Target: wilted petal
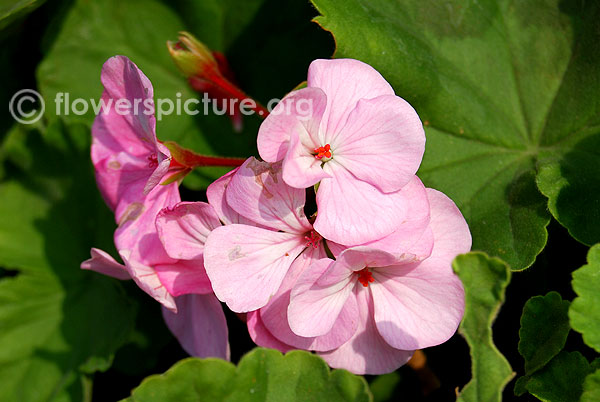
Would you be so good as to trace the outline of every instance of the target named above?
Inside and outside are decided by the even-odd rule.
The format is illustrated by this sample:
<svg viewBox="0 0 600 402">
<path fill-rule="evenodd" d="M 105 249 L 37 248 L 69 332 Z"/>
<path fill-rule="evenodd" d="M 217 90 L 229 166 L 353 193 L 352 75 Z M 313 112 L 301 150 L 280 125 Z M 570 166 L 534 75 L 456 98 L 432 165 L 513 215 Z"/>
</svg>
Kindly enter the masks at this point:
<svg viewBox="0 0 600 402">
<path fill-rule="evenodd" d="M 117 262 L 112 256 L 100 249 L 92 248 L 91 251 L 91 258 L 81 263 L 81 269 L 92 270 L 117 279 L 124 280 L 131 279 L 131 278 L 125 266 Z"/>
<path fill-rule="evenodd" d="M 220 221 L 215 211 L 209 204 L 201 202 L 181 202 L 171 208 L 167 208 L 160 211 L 156 219 L 156 226 L 159 237 L 167 253 L 171 258 L 188 260 L 200 258 L 202 256 L 206 239 L 211 231 L 216 228 L 221 226 Z"/>
<path fill-rule="evenodd" d="M 178 340 L 184 350 L 192 356 L 204 358 L 209 357 L 215 357 L 229 360 L 230 356 L 227 323 L 221 305 L 213 294 L 203 295 L 195 294 L 180 296 L 176 299 L 178 314 L 163 308 L 163 316 L 168 327 Z"/>
<path fill-rule="evenodd" d="M 278 290 L 292 262 L 305 247 L 305 241 L 302 236 L 249 226 L 235 224 L 220 227 L 211 232 L 207 240 L 204 251 L 205 267 L 217 297 L 228 305 L 230 309 L 236 312 L 246 312 L 262 308 Z"/>
</svg>

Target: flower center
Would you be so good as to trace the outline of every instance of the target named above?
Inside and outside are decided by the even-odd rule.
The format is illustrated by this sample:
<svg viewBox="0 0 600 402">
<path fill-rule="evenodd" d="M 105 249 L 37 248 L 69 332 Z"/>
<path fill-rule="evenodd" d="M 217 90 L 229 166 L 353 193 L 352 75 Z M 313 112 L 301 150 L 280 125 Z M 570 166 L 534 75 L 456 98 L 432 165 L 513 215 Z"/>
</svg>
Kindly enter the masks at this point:
<svg viewBox="0 0 600 402">
<path fill-rule="evenodd" d="M 156 168 L 158 165 L 157 155 L 155 154 L 148 156 L 147 159 L 149 161 L 148 166 L 150 168 Z"/>
<path fill-rule="evenodd" d="M 368 268 L 365 268 L 357 272 L 358 276 L 358 281 L 365 287 L 367 287 L 370 282 L 374 282 L 374 279 L 371 273 Z"/>
<path fill-rule="evenodd" d="M 314 149 L 315 154 L 314 155 L 316 159 L 321 159 L 325 158 L 328 159 L 332 157 L 332 153 L 330 149 L 330 144 L 326 144 L 325 146 L 322 146 Z"/>
<path fill-rule="evenodd" d="M 309 247 L 318 248 L 319 244 L 319 243 L 322 238 L 316 231 L 312 230 L 311 230 L 309 234 L 308 234 L 303 238 L 307 241 L 306 246 Z"/>
</svg>

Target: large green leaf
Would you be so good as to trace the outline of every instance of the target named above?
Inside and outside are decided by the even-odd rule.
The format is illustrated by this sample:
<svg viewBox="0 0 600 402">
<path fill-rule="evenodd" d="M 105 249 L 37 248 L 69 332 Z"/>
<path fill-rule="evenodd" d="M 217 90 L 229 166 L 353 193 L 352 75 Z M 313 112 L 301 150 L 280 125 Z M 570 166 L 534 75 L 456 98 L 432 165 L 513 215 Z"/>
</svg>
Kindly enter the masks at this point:
<svg viewBox="0 0 600 402">
<path fill-rule="evenodd" d="M 110 365 L 114 351 L 126 340 L 134 322 L 135 304 L 125 294 L 117 281 L 80 270 L 79 263 L 89 257 L 90 246 L 105 244 L 114 228 L 112 217 L 96 190 L 87 150 L 90 136 L 85 127 L 74 128 L 69 133 L 59 124 L 50 127 L 43 138 L 37 131 L 12 130 L 11 139 L 3 144 L 4 162 L 13 177 L 0 183 L 0 266 L 16 271 L 16 276 L 5 276 L 0 282 L 0 401 L 80 401 L 89 399 L 90 382 L 84 374 L 107 369 Z"/>
<path fill-rule="evenodd" d="M 484 401 L 488 402 L 501 401 L 502 390 L 514 375 L 510 365 L 506 359 L 498 350 L 492 340 L 492 325 L 504 300 L 505 289 L 510 281 L 511 273 L 509 267 L 502 261 L 496 258 L 490 258 L 482 253 L 470 253 L 465 255 L 460 255 L 454 260 L 453 267 L 463 283 L 465 290 L 465 314 L 459 330 L 469 344 L 472 362 L 472 379 L 461 391 L 457 401 L 470 402 Z"/>
<path fill-rule="evenodd" d="M 152 376 L 143 381 L 141 385 L 133 391 L 128 401 L 142 402 L 227 401 L 231 402 L 244 401 L 271 401 L 275 402 L 298 401 L 371 401 L 371 395 L 363 378 L 342 370 L 330 371 L 325 362 L 315 355 L 304 351 L 291 351 L 284 356 L 278 351 L 261 348 L 256 348 L 242 358 L 237 368 L 230 363 L 221 360 L 191 358 L 179 362 L 164 374 Z"/>
<path fill-rule="evenodd" d="M 426 153 L 419 174 L 427 185 L 443 191 L 455 200 L 470 224 L 474 248 L 502 258 L 515 270 L 530 266 L 546 242 L 548 217 L 546 201 L 536 188 L 536 165 L 555 161 L 566 170 L 587 146 L 587 169 L 560 171 L 561 175 L 567 182 L 576 174 L 579 182 L 553 194 L 546 192 L 543 179 L 539 180 L 540 187 L 550 196 L 555 216 L 574 233 L 585 233 L 576 237 L 587 242 L 600 240 L 598 192 L 580 193 L 587 188 L 598 188 L 597 163 L 589 163 L 597 148 L 600 129 L 600 76 L 599 3 L 563 0 L 449 0 L 410 0 L 399 2 L 383 0 L 312 0 L 322 15 L 317 21 L 334 35 L 337 46 L 336 57 L 353 57 L 371 64 L 393 85 L 397 94 L 412 103 L 424 121 L 427 137 Z M 576 199 L 576 194 L 565 195 L 572 190 L 583 197 L 576 210 L 569 210 L 563 199 Z M 581 219 L 570 219 L 574 215 L 587 214 L 586 230 L 580 228 Z"/>
<path fill-rule="evenodd" d="M 586 344 L 600 353 L 600 245 L 596 245 L 590 249 L 588 256 L 588 264 L 573 272 L 573 277 L 572 286 L 578 297 L 574 299 L 569 310 L 569 317 L 572 328 L 581 333 Z"/>
<path fill-rule="evenodd" d="M 546 365 L 543 369 L 536 372 L 529 378 L 524 386 L 528 391 L 542 401 L 553 402 L 577 402 L 582 394 L 584 379 L 592 370 L 587 360 L 578 352 L 570 352 L 562 351 Z"/>
<path fill-rule="evenodd" d="M 569 301 L 564 301 L 558 292 L 551 292 L 544 296 L 535 296 L 528 300 L 523 309 L 521 320 L 521 327 L 519 331 L 519 352 L 525 360 L 525 373 L 529 375 L 543 367 L 564 348 L 570 328 L 568 315 Z"/>
</svg>

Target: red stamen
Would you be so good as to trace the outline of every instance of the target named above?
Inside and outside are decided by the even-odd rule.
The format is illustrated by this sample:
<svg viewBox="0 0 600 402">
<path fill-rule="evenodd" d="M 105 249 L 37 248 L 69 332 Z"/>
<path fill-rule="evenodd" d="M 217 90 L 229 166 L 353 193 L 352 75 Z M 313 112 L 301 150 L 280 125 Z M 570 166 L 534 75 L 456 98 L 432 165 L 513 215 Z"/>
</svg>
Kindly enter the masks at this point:
<svg viewBox="0 0 600 402">
<path fill-rule="evenodd" d="M 316 249 L 318 248 L 319 244 L 319 243 L 322 238 L 316 231 L 312 230 L 311 231 L 308 236 L 307 234 L 304 238 L 307 242 L 306 246 L 309 247 L 313 246 L 312 247 Z"/>
<path fill-rule="evenodd" d="M 331 158 L 332 154 L 330 150 L 330 144 L 326 144 L 325 146 L 319 147 L 314 149 L 316 159 L 329 158 Z"/>
<path fill-rule="evenodd" d="M 374 278 L 373 278 L 371 273 L 368 268 L 365 268 L 360 271 L 357 272 L 359 276 L 358 281 L 365 287 L 367 287 L 370 282 L 374 282 Z"/>
</svg>

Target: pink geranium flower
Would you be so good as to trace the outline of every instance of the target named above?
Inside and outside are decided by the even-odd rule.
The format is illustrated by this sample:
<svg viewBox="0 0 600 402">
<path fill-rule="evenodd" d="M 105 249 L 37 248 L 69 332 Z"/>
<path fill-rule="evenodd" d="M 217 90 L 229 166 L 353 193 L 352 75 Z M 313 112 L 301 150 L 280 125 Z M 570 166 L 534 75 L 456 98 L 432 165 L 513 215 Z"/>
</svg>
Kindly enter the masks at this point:
<svg viewBox="0 0 600 402">
<path fill-rule="evenodd" d="M 169 309 L 176 309 L 175 301 L 158 277 L 154 265 L 175 262 L 167 256 L 157 236 L 154 222 L 159 211 L 180 201 L 179 191 L 176 183 L 164 186 L 155 186 L 169 169 L 169 151 L 158 143 L 155 132 L 155 117 L 140 110 L 136 113 L 118 113 L 116 103 L 123 98 L 132 104 L 152 100 L 153 92 L 150 80 L 125 56 L 115 56 L 106 61 L 102 69 L 101 80 L 105 89 L 101 98 L 107 108 L 97 116 L 92 127 L 92 139 L 91 156 L 99 189 L 108 205 L 115 213 L 115 220 L 119 226 L 114 235 L 115 245 L 125 264 L 123 268 L 138 286 Z M 82 263 L 82 268 L 108 273 L 107 269 L 118 264 L 106 253 L 93 249 L 92 259 Z"/>
<path fill-rule="evenodd" d="M 306 188 L 320 182 L 317 194 L 318 215 L 314 224 L 315 230 L 328 239 L 343 244 L 359 244 L 379 239 L 392 233 L 403 220 L 402 211 L 394 207 L 401 196 L 401 190 L 412 178 L 420 164 L 424 150 L 425 136 L 419 117 L 408 103 L 396 95 L 391 87 L 380 74 L 368 65 L 356 60 L 340 59 L 336 60 L 316 60 L 309 66 L 307 87 L 287 95 L 261 125 L 258 136 L 258 147 L 261 157 L 269 162 L 283 161 L 283 180 L 292 187 Z"/>
<path fill-rule="evenodd" d="M 315 261 L 326 256 L 316 250 L 307 249 L 293 262 L 276 294 L 271 298 L 268 304 L 256 311 L 248 313 L 248 328 L 251 336 L 257 344 L 267 347 L 273 347 L 283 351 L 295 348 L 324 352 L 337 348 L 349 339 L 356 331 L 356 319 L 352 312 L 345 310 L 340 313 L 340 318 L 328 333 L 316 336 L 300 336 L 292 331 L 288 322 L 288 309 L 292 287 L 305 270 Z M 397 207 L 407 211 L 406 219 L 393 233 L 384 238 L 367 244 L 371 247 L 376 247 L 407 259 L 420 260 L 427 258 L 430 254 L 433 246 L 433 238 L 431 229 L 429 225 L 430 218 L 429 211 L 429 204 L 425 187 L 415 175 L 403 191 L 405 199 Z M 347 247 L 327 240 L 327 247 L 337 258 Z"/>
<path fill-rule="evenodd" d="M 125 264 L 120 264 L 102 250 L 92 249 L 92 258 L 82 263 L 81 268 L 94 270 L 121 279 L 133 279 L 138 286 L 163 305 L 165 321 L 187 351 L 197 356 L 213 356 L 228 358 L 227 328 L 222 308 L 212 292 L 209 281 L 201 263 L 171 257 L 164 248 L 156 227 L 157 216 L 166 209 L 170 211 L 181 200 L 176 182 L 166 185 L 157 185 L 165 175 L 170 174 L 170 155 L 168 150 L 157 141 L 155 130 L 155 118 L 139 109 L 130 113 L 117 113 L 116 102 L 121 99 L 128 100 L 132 106 L 137 102 L 145 105 L 147 100 L 152 101 L 153 89 L 147 77 L 125 56 L 114 56 L 103 65 L 101 80 L 105 88 L 102 98 L 108 107 L 106 111 L 98 115 L 92 128 L 93 143 L 91 153 L 99 188 L 108 205 L 113 209 L 118 226 L 114 236 L 115 245 Z M 197 342 L 198 338 L 207 340 L 201 344 Z M 193 325 L 186 324 L 193 318 Z"/>
<path fill-rule="evenodd" d="M 281 164 L 272 165 L 250 157 L 237 171 L 228 178 L 228 185 L 222 187 L 221 198 L 213 201 L 220 209 L 228 211 L 235 216 L 235 220 L 224 226 L 214 229 L 209 235 L 204 249 L 205 267 L 217 297 L 224 302 L 235 312 L 248 312 L 264 306 L 277 291 L 294 260 L 307 249 L 320 250 L 321 255 L 325 255 L 320 235 L 312 230 L 312 226 L 304 214 L 305 193 L 303 189 L 293 188 L 285 184 L 281 178 Z"/>
<path fill-rule="evenodd" d="M 452 270 L 451 264 L 456 255 L 470 251 L 471 239 L 467 224 L 453 202 L 441 193 L 428 188 L 428 195 L 431 208 L 430 228 L 433 234 L 433 248 L 429 257 L 416 262 L 413 253 L 395 254 L 368 247 L 357 247 L 344 250 L 335 261 L 326 258 L 315 262 L 301 274 L 292 289 L 288 311 L 288 318 L 291 329 L 298 335 L 305 337 L 322 336 L 329 333 L 341 322 L 347 327 L 354 328 L 353 334 L 344 344 L 320 355 L 333 367 L 347 369 L 358 374 L 379 374 L 392 371 L 406 362 L 411 357 L 414 350 L 440 344 L 452 336 L 461 320 L 464 309 L 464 293 L 461 282 Z M 259 336 L 268 337 L 263 328 L 259 328 Z M 348 316 L 354 317 L 354 321 L 347 320 Z"/>
</svg>

